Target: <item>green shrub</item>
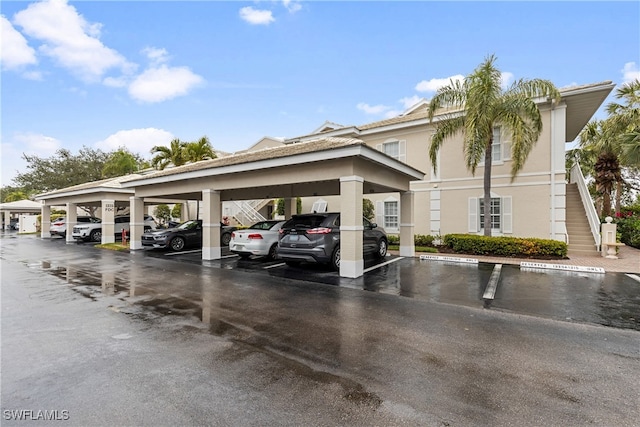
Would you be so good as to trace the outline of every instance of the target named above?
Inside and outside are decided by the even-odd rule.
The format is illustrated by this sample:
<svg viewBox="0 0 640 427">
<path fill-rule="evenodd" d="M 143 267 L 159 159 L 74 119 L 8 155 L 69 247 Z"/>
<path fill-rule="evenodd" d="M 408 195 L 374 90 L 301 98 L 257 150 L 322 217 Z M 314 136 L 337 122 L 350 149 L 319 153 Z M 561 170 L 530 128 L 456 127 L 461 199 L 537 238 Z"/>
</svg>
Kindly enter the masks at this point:
<svg viewBox="0 0 640 427">
<path fill-rule="evenodd" d="M 414 235 L 414 246 L 433 246 L 434 236 L 428 235 Z M 398 235 L 387 235 L 387 240 L 390 245 L 400 245 L 400 239 Z"/>
<path fill-rule="evenodd" d="M 631 209 L 625 209 L 615 216 L 614 222 L 617 224 L 617 232 L 620 237 L 620 241 L 625 244 L 636 248 L 640 248 L 640 215 L 636 213 Z"/>
<path fill-rule="evenodd" d="M 567 253 L 567 244 L 556 240 L 533 238 L 520 238 L 499 236 L 493 237 L 462 234 L 449 234 L 444 236 L 444 244 L 453 250 L 454 252 L 478 255 L 491 255 L 509 257 L 566 257 Z"/>
</svg>

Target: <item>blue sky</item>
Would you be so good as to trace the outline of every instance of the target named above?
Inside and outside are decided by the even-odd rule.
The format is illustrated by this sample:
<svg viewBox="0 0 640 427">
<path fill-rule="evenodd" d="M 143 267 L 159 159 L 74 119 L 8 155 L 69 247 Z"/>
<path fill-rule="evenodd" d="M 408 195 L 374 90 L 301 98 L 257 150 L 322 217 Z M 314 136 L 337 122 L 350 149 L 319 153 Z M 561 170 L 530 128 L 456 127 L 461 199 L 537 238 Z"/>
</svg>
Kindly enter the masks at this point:
<svg viewBox="0 0 640 427">
<path fill-rule="evenodd" d="M 153 145 L 167 145 L 173 137 L 189 142 L 207 135 L 216 149 L 229 152 L 246 149 L 264 136 L 289 137 L 310 133 L 327 120 L 344 125 L 358 125 L 397 115 L 422 98 L 428 98 L 451 77 L 467 75 L 489 54 L 495 54 L 506 81 L 516 78 L 546 78 L 560 87 L 611 80 L 618 85 L 640 76 L 640 2 L 556 2 L 306 1 L 103 1 L 53 1 L 2 1 L 1 102 L 2 185 L 10 185 L 17 171 L 26 172 L 22 152 L 47 157 L 62 147 L 76 153 L 83 146 L 110 151 L 122 146 L 149 159 Z"/>
</svg>

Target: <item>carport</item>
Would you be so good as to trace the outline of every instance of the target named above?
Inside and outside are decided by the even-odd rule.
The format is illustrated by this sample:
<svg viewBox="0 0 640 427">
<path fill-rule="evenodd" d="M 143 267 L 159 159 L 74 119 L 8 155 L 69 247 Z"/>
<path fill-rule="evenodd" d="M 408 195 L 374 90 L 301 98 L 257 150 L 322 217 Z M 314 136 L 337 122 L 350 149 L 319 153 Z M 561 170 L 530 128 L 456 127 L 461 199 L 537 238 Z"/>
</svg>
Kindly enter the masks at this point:
<svg viewBox="0 0 640 427">
<path fill-rule="evenodd" d="M 119 210 L 123 210 L 130 206 L 131 200 L 135 193 L 132 188 L 123 188 L 123 182 L 143 176 L 142 174 L 132 174 L 123 176 L 85 183 L 46 193 L 36 196 L 36 200 L 41 201 L 41 238 L 50 238 L 51 212 L 51 206 L 64 206 L 66 210 L 66 242 L 74 242 L 71 231 L 77 223 L 77 207 L 100 209 L 102 222 L 102 234 L 101 243 L 115 243 L 115 216 Z M 173 203 L 174 201 L 148 199 L 148 204 Z M 144 220 L 144 214 L 141 214 L 140 225 Z"/>
<path fill-rule="evenodd" d="M 410 190 L 410 181 L 423 179 L 425 174 L 368 146 L 361 140 L 348 138 L 323 138 L 321 139 L 197 162 L 127 179 L 120 183 L 121 189 L 136 193 L 130 198 L 131 232 L 131 250 L 142 249 L 143 217 L 144 203 L 151 199 L 200 200 L 203 206 L 203 237 L 202 260 L 220 259 L 222 252 L 219 231 L 223 201 L 284 198 L 286 218 L 295 213 L 295 197 L 339 195 L 341 210 L 341 253 L 340 276 L 353 278 L 362 276 L 364 263 L 362 251 L 362 200 L 364 194 L 397 192 L 401 193 L 400 208 L 400 237 L 401 241 L 400 256 L 411 256 L 415 255 L 414 236 L 414 211 L 413 194 Z"/>
<path fill-rule="evenodd" d="M 5 229 L 9 230 L 11 215 L 14 214 L 39 214 L 41 210 L 41 204 L 30 200 L 19 200 L 21 201 L 8 202 L 0 204 L 0 214 L 2 214 L 5 226 Z"/>
</svg>

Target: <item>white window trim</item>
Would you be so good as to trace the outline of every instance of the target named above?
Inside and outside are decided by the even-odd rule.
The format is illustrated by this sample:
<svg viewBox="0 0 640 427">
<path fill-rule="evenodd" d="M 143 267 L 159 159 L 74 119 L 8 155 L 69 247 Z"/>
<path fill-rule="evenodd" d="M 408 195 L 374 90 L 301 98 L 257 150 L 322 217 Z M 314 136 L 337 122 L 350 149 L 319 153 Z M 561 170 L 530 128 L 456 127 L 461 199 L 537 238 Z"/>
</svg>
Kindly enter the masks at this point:
<svg viewBox="0 0 640 427">
<path fill-rule="evenodd" d="M 406 140 L 400 140 L 396 138 L 389 138 L 382 143 L 375 146 L 377 150 L 386 154 L 384 148 L 385 144 L 389 144 L 398 143 L 398 157 L 390 156 L 401 162 L 406 163 Z"/>
<path fill-rule="evenodd" d="M 511 141 L 506 138 L 506 134 L 503 130 L 502 126 L 495 126 L 494 129 L 500 129 L 500 160 L 492 160 L 492 165 L 503 165 L 507 161 L 511 161 Z M 485 163 L 484 156 L 478 164 L 479 167 L 484 167 Z"/>
<path fill-rule="evenodd" d="M 491 199 L 500 199 L 500 229 L 492 229 L 492 235 L 508 235 L 513 234 L 513 215 L 512 196 L 499 196 L 498 194 L 491 192 Z M 468 202 L 468 233 L 483 234 L 484 230 L 480 221 L 480 201 L 484 199 L 484 195 L 479 197 L 469 197 Z"/>
</svg>

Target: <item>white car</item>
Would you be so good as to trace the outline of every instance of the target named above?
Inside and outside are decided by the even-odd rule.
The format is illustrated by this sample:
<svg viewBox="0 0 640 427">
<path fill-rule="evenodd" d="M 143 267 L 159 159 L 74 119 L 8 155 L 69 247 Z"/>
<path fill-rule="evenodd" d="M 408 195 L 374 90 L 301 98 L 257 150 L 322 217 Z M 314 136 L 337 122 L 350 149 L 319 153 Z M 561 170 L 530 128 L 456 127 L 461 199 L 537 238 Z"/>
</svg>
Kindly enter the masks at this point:
<svg viewBox="0 0 640 427">
<path fill-rule="evenodd" d="M 89 224 L 79 224 L 73 227 L 72 235 L 75 240 L 100 242 L 102 238 L 102 223 L 91 223 Z M 122 230 L 130 231 L 130 215 L 121 215 L 114 218 L 115 225 L 114 230 L 116 239 L 121 239 L 122 235 Z M 157 227 L 155 220 L 149 215 L 144 215 L 144 231 L 155 230 Z"/>
<path fill-rule="evenodd" d="M 66 235 L 66 217 L 60 217 L 53 221 L 50 226 L 50 236 L 59 236 L 65 239 Z M 99 223 L 101 222 L 100 218 L 95 217 L 91 216 L 78 216 L 76 221 L 79 223 Z"/>
<path fill-rule="evenodd" d="M 243 258 L 247 258 L 252 255 L 266 256 L 270 259 L 275 259 L 278 245 L 279 231 L 285 221 L 270 220 L 257 223 L 246 229 L 237 230 L 232 233 L 229 245 L 230 251 L 237 254 Z"/>
</svg>

